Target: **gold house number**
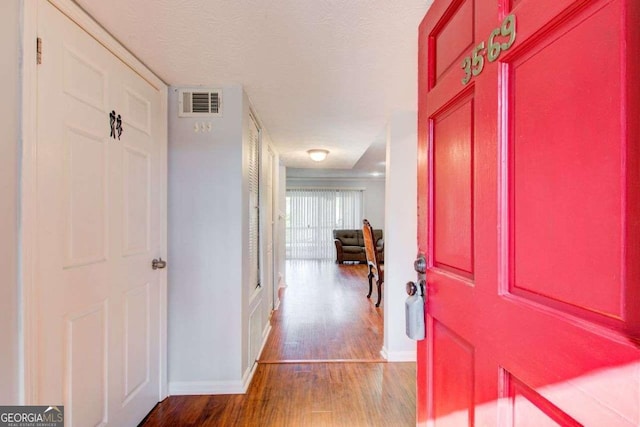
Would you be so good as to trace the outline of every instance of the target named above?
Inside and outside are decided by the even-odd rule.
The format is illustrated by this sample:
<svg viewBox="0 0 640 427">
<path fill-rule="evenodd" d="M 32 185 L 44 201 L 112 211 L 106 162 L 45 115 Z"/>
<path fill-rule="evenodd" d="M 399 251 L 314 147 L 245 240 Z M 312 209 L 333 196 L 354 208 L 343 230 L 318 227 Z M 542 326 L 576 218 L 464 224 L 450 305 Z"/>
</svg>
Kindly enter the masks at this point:
<svg viewBox="0 0 640 427">
<path fill-rule="evenodd" d="M 465 71 L 465 76 L 461 81 L 464 86 L 474 77 L 479 75 L 483 71 L 485 63 L 484 58 L 485 53 L 489 62 L 493 62 L 498 59 L 502 51 L 508 50 L 513 44 L 516 38 L 516 18 L 514 14 L 510 14 L 504 20 L 501 26 L 493 30 L 490 35 L 487 42 L 488 46 L 485 50 L 485 41 L 483 41 L 473 49 L 471 56 L 465 57 L 461 68 Z M 509 37 L 508 41 L 502 42 L 494 40 L 499 36 L 504 37 Z"/>
</svg>

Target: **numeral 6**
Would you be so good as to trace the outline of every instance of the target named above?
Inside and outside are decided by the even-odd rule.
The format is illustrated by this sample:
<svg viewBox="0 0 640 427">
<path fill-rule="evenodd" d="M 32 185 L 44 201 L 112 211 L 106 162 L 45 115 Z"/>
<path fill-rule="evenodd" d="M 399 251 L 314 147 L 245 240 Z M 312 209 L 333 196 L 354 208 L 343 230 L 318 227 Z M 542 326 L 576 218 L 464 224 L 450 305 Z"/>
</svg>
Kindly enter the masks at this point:
<svg viewBox="0 0 640 427">
<path fill-rule="evenodd" d="M 501 51 L 501 42 L 495 42 L 495 37 L 501 34 L 501 28 L 497 28 L 492 31 L 488 40 L 488 47 L 487 58 L 489 62 L 493 62 L 498 59 Z"/>
</svg>

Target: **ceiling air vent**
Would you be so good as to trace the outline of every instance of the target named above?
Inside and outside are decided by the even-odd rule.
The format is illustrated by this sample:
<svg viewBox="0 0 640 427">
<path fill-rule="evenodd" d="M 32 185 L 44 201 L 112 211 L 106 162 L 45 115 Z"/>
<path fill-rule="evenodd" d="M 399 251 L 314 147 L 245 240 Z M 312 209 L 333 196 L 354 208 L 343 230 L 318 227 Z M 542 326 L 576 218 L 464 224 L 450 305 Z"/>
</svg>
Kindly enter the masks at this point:
<svg viewBox="0 0 640 427">
<path fill-rule="evenodd" d="M 209 90 L 207 89 L 181 89 L 178 94 L 179 104 L 179 117 L 187 117 L 222 116 L 222 90 L 218 89 Z"/>
</svg>

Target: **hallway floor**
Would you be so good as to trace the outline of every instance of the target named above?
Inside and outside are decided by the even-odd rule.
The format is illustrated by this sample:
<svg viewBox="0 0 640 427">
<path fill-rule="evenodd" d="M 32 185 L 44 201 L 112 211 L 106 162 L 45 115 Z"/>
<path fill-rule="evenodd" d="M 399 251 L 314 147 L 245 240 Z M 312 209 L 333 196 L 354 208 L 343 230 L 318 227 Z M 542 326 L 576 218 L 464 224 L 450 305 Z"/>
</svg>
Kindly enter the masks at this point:
<svg viewBox="0 0 640 427">
<path fill-rule="evenodd" d="M 386 363 L 380 356 L 383 334 L 382 308 L 375 308 L 375 288 L 372 301 L 366 298 L 368 288 L 365 265 L 339 265 L 325 261 L 287 261 L 287 288 L 281 289 L 281 306 L 273 313 L 271 334 L 262 353 L 251 385 L 245 395 L 171 396 L 160 403 L 141 425 L 146 427 L 161 426 L 415 426 L 415 363 Z"/>
</svg>

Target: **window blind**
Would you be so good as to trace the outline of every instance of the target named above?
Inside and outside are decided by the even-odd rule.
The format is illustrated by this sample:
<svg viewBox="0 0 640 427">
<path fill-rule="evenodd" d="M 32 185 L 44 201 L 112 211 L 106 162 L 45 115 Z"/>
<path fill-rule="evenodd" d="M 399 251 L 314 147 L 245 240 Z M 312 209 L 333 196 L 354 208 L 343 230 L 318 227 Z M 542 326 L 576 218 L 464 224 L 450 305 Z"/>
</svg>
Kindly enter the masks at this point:
<svg viewBox="0 0 640 427">
<path fill-rule="evenodd" d="M 335 259 L 335 250 L 332 230 L 337 229 L 361 229 L 363 217 L 363 190 L 290 189 L 286 193 L 286 258 L 291 259 Z"/>
</svg>

